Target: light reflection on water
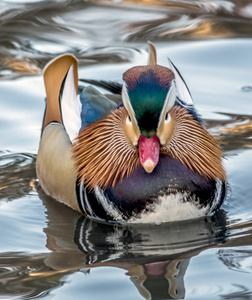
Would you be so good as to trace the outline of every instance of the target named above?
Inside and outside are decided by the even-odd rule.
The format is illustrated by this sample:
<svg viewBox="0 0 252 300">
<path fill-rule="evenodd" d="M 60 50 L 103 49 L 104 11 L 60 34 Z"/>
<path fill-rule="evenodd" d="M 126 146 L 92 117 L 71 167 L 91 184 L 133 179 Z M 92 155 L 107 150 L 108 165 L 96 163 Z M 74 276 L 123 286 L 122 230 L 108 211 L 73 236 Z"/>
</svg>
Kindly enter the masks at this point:
<svg viewBox="0 0 252 300">
<path fill-rule="evenodd" d="M 78 0 L 48 1 L 9 1 L 0 2 L 0 188 L 0 298 L 16 299 L 43 296 L 49 299 L 71 298 L 106 299 L 252 299 L 251 279 L 252 263 L 251 259 L 252 213 L 251 197 L 252 141 L 252 79 L 251 1 L 109 1 L 82 1 Z M 79 57 L 81 78 L 121 80 L 121 74 L 128 68 L 136 64 L 144 64 L 147 58 L 146 40 L 154 41 L 159 51 L 160 62 L 166 64 L 168 55 L 180 69 L 190 88 L 197 107 L 211 133 L 219 139 L 225 154 L 225 165 L 229 179 L 229 189 L 228 196 L 221 210 L 212 216 L 200 220 L 155 226 L 116 226 L 101 224 L 85 219 L 77 213 L 46 197 L 36 183 L 35 162 L 43 114 L 45 94 L 41 74 L 43 66 L 52 58 L 61 53 L 70 52 Z"/>
</svg>

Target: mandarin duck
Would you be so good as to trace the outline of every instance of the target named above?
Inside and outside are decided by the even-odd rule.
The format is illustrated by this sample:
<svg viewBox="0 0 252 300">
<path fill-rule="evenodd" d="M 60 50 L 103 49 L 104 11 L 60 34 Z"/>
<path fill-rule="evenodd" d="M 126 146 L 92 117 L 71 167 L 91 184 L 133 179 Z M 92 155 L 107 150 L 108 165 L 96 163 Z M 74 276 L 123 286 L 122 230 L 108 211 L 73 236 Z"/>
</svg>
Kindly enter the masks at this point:
<svg viewBox="0 0 252 300">
<path fill-rule="evenodd" d="M 78 85 L 78 63 L 76 58 L 70 54 L 59 56 L 45 66 L 43 74 L 46 93 L 46 105 L 36 166 L 37 175 L 41 186 L 48 195 L 91 218 L 102 221 L 123 223 L 128 222 L 136 222 L 151 223 L 177 221 L 202 217 L 218 209 L 225 197 L 226 185 L 226 175 L 222 163 L 222 152 L 215 138 L 205 129 L 195 108 L 188 88 L 178 70 L 170 60 L 170 68 L 157 64 L 155 45 L 149 43 L 150 52 L 148 65 L 132 67 L 124 73 L 122 84 L 107 81 L 81 80 L 92 85 L 84 86 Z M 110 92 L 106 95 L 97 90 L 94 85 L 104 88 Z"/>
</svg>

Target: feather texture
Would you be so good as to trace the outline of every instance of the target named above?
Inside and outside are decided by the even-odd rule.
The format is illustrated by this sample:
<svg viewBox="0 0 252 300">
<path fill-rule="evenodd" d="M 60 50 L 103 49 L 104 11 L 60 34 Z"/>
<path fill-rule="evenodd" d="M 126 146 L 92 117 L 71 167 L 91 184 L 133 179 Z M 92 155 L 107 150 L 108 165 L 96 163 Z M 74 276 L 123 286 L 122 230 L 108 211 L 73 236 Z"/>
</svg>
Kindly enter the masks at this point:
<svg viewBox="0 0 252 300">
<path fill-rule="evenodd" d="M 199 122 L 194 119 L 193 115 L 188 112 L 185 108 L 178 106 L 174 106 L 170 112 L 173 120 L 174 132 L 170 141 L 160 149 L 162 154 L 167 154 L 178 160 L 190 169 L 208 178 L 215 180 L 219 179 L 225 182 L 226 176 L 225 171 L 222 165 L 222 152 L 217 142 L 204 128 Z"/>
<path fill-rule="evenodd" d="M 130 144 L 124 132 L 124 126 L 128 113 L 124 107 L 120 107 L 105 118 L 86 127 L 80 134 L 73 149 L 73 157 L 75 160 L 78 173 L 78 178 L 81 180 L 85 180 L 86 187 L 93 189 L 95 185 L 104 188 L 115 185 L 116 183 L 121 181 L 125 176 L 129 176 L 139 163 L 138 149 Z"/>
<path fill-rule="evenodd" d="M 139 160 L 138 148 L 131 145 L 125 136 L 124 127 L 125 121 L 127 117 L 127 112 L 124 107 L 120 107 L 105 118 L 90 125 L 83 130 L 80 134 L 73 149 L 73 155 L 78 173 L 78 178 L 85 181 L 86 187 L 93 189 L 96 184 L 103 189 L 112 186 L 121 181 L 125 176 L 129 176 L 140 163 Z M 225 181 L 226 175 L 221 163 L 222 157 L 222 152 L 217 142 L 187 110 L 183 107 L 175 106 L 170 111 L 173 121 L 174 131 L 171 139 L 166 145 L 161 147 L 161 153 L 168 155 L 180 161 L 183 165 L 205 177 L 215 180 L 219 179 Z"/>
<path fill-rule="evenodd" d="M 122 84 L 114 81 L 99 80 L 87 79 L 79 79 L 79 81 L 83 82 L 88 83 L 95 86 L 100 87 L 114 94 L 116 94 L 121 95 L 122 89 Z"/>
<path fill-rule="evenodd" d="M 181 101 L 183 101 L 183 104 L 190 106 L 193 106 L 193 102 L 191 94 L 188 87 L 185 82 L 182 76 L 176 67 L 172 62 L 170 59 L 168 59 L 170 64 L 171 69 L 173 72 L 175 76 L 175 81 L 177 89 L 178 96 Z"/>
<path fill-rule="evenodd" d="M 72 65 L 69 69 L 66 77 L 64 83 L 63 91 L 62 93 L 60 105 L 61 109 L 62 121 L 71 141 L 73 141 L 77 136 L 81 127 L 81 117 L 80 119 L 81 111 L 81 104 L 79 98 L 76 93 L 75 85 L 74 70 L 74 66 Z"/>
<path fill-rule="evenodd" d="M 79 132 L 80 131 L 88 125 L 106 117 L 111 111 L 117 107 L 117 104 L 109 99 L 103 94 L 101 93 L 92 86 L 88 86 L 83 89 L 81 94 L 80 95 L 80 101 L 82 106 L 80 115 L 82 124 L 81 123 L 81 128 L 79 128 Z"/>
<path fill-rule="evenodd" d="M 154 44 L 153 44 L 149 41 L 148 40 L 149 52 L 149 56 L 148 65 L 156 65 L 157 63 L 157 59 L 156 50 Z"/>
</svg>

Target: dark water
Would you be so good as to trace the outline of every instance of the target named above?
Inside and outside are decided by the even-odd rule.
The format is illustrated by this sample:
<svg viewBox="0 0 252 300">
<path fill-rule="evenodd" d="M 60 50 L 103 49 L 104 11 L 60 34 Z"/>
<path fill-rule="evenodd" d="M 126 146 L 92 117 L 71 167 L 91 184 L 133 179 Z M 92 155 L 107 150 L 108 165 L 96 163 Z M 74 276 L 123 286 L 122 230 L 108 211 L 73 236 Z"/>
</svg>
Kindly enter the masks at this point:
<svg viewBox="0 0 252 300">
<path fill-rule="evenodd" d="M 31 299 L 39 297 L 49 299 L 252 299 L 252 96 L 252 1 L 160 1 L 82 1 L 78 0 L 38 1 L 9 1 L 0 1 L 0 259 L 0 299 Z M 166 56 L 170 57 L 180 70 L 187 82 L 199 111 L 209 131 L 219 139 L 225 154 L 225 166 L 228 174 L 229 188 L 228 196 L 221 210 L 213 215 L 199 220 L 171 224 L 114 226 L 96 223 L 84 218 L 77 213 L 50 199 L 38 188 L 35 171 L 36 154 L 39 141 L 45 94 L 41 74 L 43 66 L 52 58 L 61 53 L 70 52 L 76 55 L 80 62 L 79 76 L 84 78 L 121 80 L 121 73 L 133 65 L 145 63 L 147 58 L 146 40 L 151 40 L 157 46 L 160 62 L 167 65 Z"/>
</svg>

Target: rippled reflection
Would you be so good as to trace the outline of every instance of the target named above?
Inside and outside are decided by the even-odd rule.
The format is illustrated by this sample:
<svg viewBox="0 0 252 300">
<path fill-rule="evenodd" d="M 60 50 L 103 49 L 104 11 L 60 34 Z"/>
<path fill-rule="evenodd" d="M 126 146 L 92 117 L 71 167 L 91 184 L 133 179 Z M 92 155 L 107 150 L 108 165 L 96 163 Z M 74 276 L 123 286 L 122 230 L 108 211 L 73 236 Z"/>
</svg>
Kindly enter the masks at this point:
<svg viewBox="0 0 252 300">
<path fill-rule="evenodd" d="M 222 213 L 196 221 L 184 222 L 166 225 L 125 226 L 101 224 L 85 218 L 48 197 L 39 189 L 39 194 L 47 210 L 48 225 L 44 230 L 47 237 L 47 242 L 46 246 L 51 252 L 44 254 L 36 254 L 31 256 L 21 253 L 7 253 L 1 256 L 0 263 L 2 265 L 0 279 L 2 293 L 7 294 L 9 290 L 22 295 L 36 296 L 42 293 L 46 294 L 52 289 L 63 284 L 67 280 L 65 276 L 79 270 L 92 276 L 92 269 L 97 267 L 106 266 L 127 270 L 127 275 L 142 296 L 147 299 L 167 299 L 171 298 L 178 299 L 184 298 L 185 294 L 184 278 L 191 257 L 196 255 L 206 248 L 224 243 L 227 239 L 225 214 Z"/>
<path fill-rule="evenodd" d="M 210 129 L 211 133 L 219 137 L 219 141 L 225 153 L 235 150 L 240 149 L 238 150 L 245 149 L 252 149 L 252 116 L 248 115 L 244 115 L 226 114 L 222 113 L 222 115 L 226 115 L 227 119 L 222 121 L 218 120 L 209 120 L 205 121 L 206 126 Z"/>
<path fill-rule="evenodd" d="M 226 267 L 236 271 L 251 272 L 251 250 L 242 250 L 229 248 L 236 243 L 236 239 L 244 242 L 241 235 L 249 235 L 252 227 L 251 223 L 242 225 L 242 233 L 238 225 L 227 228 L 225 213 L 221 211 L 212 216 L 198 220 L 168 224 L 157 225 L 136 225 L 126 226 L 102 224 L 85 218 L 77 213 L 46 196 L 42 190 L 38 188 L 39 195 L 47 210 L 47 225 L 44 229 L 46 236 L 46 247 L 51 251 L 47 253 L 35 254 L 31 256 L 25 253 L 6 253 L 1 255 L 0 262 L 0 286 L 2 295 L 8 295 L 10 291 L 30 298 L 40 295 L 46 295 L 56 288 L 62 286 L 70 280 L 70 275 L 77 272 L 84 273 L 91 278 L 96 275 L 93 270 L 100 267 L 111 267 L 126 270 L 128 279 L 132 282 L 141 296 L 146 299 L 184 299 L 186 291 L 184 279 L 191 259 L 210 247 L 217 246 L 217 255 Z M 249 237 L 244 245 L 252 245 Z M 111 285 L 112 281 L 108 278 L 104 281 Z M 101 283 L 97 281 L 97 289 Z M 84 283 L 87 277 L 82 277 Z"/>
<path fill-rule="evenodd" d="M 35 162 L 36 158 L 35 155 L 30 154 L 26 153 L 16 153 L 0 152 L 0 200 L 3 199 L 10 200 L 21 197 L 29 193 L 32 188 L 32 180 L 36 177 L 35 170 Z"/>
</svg>

